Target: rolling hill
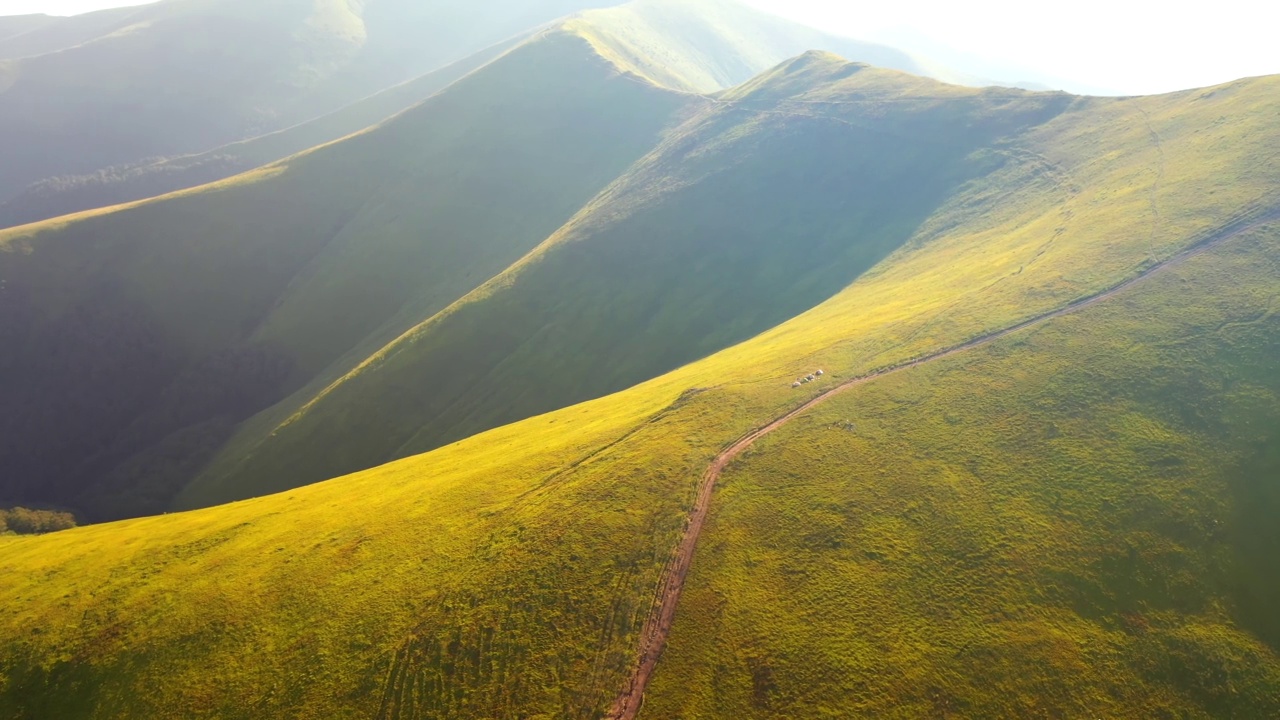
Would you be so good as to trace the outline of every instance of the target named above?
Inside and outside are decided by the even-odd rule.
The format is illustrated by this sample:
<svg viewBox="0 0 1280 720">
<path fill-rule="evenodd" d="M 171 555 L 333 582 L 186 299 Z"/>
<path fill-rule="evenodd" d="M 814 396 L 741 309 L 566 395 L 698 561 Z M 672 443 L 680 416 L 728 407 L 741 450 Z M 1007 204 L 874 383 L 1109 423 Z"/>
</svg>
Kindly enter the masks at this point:
<svg viewBox="0 0 1280 720">
<path fill-rule="evenodd" d="M 969 91 L 812 54 L 782 65 L 691 120 L 695 127 L 787 128 L 796 137 L 856 121 L 870 135 L 881 121 L 904 133 L 936 129 L 934 113 L 975 114 L 968 154 L 982 171 L 960 176 L 874 267 L 825 302 L 747 341 L 614 395 L 541 415 L 356 475 L 216 508 L 71 530 L 37 538 L 0 538 L 0 600 L 0 704 L 12 717 L 605 717 L 627 687 L 664 568 L 687 531 L 696 496 L 710 492 L 709 513 L 666 650 L 648 687 L 640 717 L 1077 716 L 1269 717 L 1280 711 L 1280 642 L 1270 609 L 1277 596 L 1275 451 L 1279 423 L 1276 294 L 1280 240 L 1275 77 L 1153 98 L 1103 100 Z M 488 297 L 518 290 L 546 257 L 591 240 L 567 235 L 522 263 Z M 773 427 L 706 485 L 704 471 L 739 439 Z M 661 154 L 651 154 L 591 208 L 621 196 Z M 593 222 L 623 225 L 649 205 L 636 201 Z M 984 145 L 977 142 L 1003 119 L 1011 129 Z M 791 381 L 820 367 L 827 372 L 797 390 Z M 686 125 L 663 148 L 700 137 Z M 738 129 L 725 139 L 770 144 Z M 672 182 L 667 195 L 698 185 Z"/>
</svg>

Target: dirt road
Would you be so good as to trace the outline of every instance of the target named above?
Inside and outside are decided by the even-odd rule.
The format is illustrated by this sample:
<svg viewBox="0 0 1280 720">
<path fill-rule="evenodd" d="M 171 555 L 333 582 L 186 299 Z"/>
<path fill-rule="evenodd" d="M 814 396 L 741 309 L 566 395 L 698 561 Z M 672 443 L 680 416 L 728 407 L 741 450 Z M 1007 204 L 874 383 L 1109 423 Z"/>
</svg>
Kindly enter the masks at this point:
<svg viewBox="0 0 1280 720">
<path fill-rule="evenodd" d="M 660 590 L 653 609 L 642 630 L 637 662 L 628 682 L 607 716 L 608 720 L 633 720 L 639 712 L 645 691 L 667 642 L 681 594 L 708 511 L 716 482 L 727 465 L 758 440 L 782 427 L 798 416 L 843 392 L 882 377 L 983 346 L 1022 330 L 1080 310 L 1108 299 L 1138 283 L 1240 235 L 1280 219 L 1280 212 L 1271 212 L 1260 217 L 1244 217 L 1228 224 L 1177 255 L 1149 267 L 1136 276 L 1100 293 L 1073 302 L 1062 308 L 1035 317 L 1005 329 L 984 335 L 959 345 L 870 374 L 849 380 L 819 395 L 762 427 L 753 430 L 720 452 L 703 474 L 693 508 L 686 522 L 685 529 L 660 582 Z"/>
</svg>

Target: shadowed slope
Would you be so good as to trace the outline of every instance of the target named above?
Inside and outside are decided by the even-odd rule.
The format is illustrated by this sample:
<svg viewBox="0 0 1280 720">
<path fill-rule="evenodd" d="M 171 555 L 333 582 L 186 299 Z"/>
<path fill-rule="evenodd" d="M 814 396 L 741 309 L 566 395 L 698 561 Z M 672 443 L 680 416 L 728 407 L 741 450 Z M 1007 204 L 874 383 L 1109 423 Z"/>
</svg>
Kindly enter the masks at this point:
<svg viewBox="0 0 1280 720">
<path fill-rule="evenodd" d="M 530 4 L 488 0 L 490 21 L 441 0 L 425 3 L 377 0 L 359 14 L 369 37 L 356 56 L 319 87 L 304 91 L 331 104 L 290 110 L 273 127 L 309 118 L 332 109 L 333 98 L 370 97 L 311 121 L 246 141 L 238 141 L 195 154 L 166 157 L 123 155 L 111 167 L 92 161 L 79 171 L 62 171 L 55 177 L 42 177 L 7 199 L 0 192 L 0 226 L 10 226 L 91 208 L 126 202 L 219 180 L 366 128 L 423 99 L 500 52 L 494 47 L 375 95 L 371 92 L 482 47 L 483 39 L 501 40 L 498 29 L 508 27 L 512 36 L 554 16 L 550 13 L 613 3 L 609 1 L 563 0 Z M 968 84 L 980 84 L 961 75 L 931 68 L 896 50 L 831 35 L 753 10 L 735 0 L 639 0 L 621 6 L 584 12 L 566 24 L 572 31 L 591 39 L 597 50 L 620 66 L 670 88 L 702 92 L 717 91 L 742 82 L 788 58 L 813 49 L 827 50 L 857 61 Z M 110 13 L 87 25 L 97 28 L 113 17 L 118 24 L 125 21 Z M 12 78 L 20 80 L 23 66 L 13 65 Z M 60 18 L 65 33 L 74 29 Z M 505 41 L 502 50 L 516 42 Z"/>
<path fill-rule="evenodd" d="M 428 0 L 276 0 L 167 0 L 153 4 L 61 19 L 45 27 L 0 42 L 0 57 L 10 58 L 0 90 L 0 140 L 9 151 L 0 170 L 0 201 L 8 201 L 35 182 L 168 157 L 205 152 L 226 144 L 306 122 L 585 7 L 607 6 L 615 0 Z"/>
<path fill-rule="evenodd" d="M 833 112 L 795 112 L 772 103 L 720 102 L 692 121 L 615 183 L 530 256 L 468 297 L 381 350 L 356 370 L 299 406 L 280 408 L 256 422 L 232 444 L 181 499 L 182 506 L 213 503 L 312 482 L 430 449 L 480 431 L 626 387 L 752 336 L 828 298 L 899 245 L 959 186 L 993 167 L 973 151 L 1051 117 L 1069 103 L 1069 97 L 1012 91 L 996 94 L 947 86 L 814 54 L 788 64 L 778 77 L 810 87 L 845 82 L 854 93 L 867 86 L 875 113 L 860 105 L 836 106 Z M 955 103 L 912 102 L 915 92 L 951 94 Z"/>
<path fill-rule="evenodd" d="M 38 234 L 36 258 L 14 259 L 7 333 L 27 344 L 7 353 L 15 378 L 36 378 L 9 399 L 12 440 L 5 452 L 20 468 L 4 493 L 14 499 L 72 504 L 102 518 L 154 511 L 227 442 L 239 420 L 297 390 L 293 398 L 243 429 L 223 458 L 238 464 L 244 451 L 387 343 L 485 281 L 549 234 L 638 155 L 655 145 L 655 129 L 679 104 L 707 104 L 703 98 L 667 94 L 587 53 L 618 90 L 593 96 L 594 80 L 564 95 L 578 77 L 521 53 L 478 72 L 409 117 L 288 163 L 288 173 L 272 167 L 219 186 L 127 210 L 58 221 L 10 235 Z M 390 421 L 410 426 L 392 448 L 384 438 L 348 452 L 337 466 L 318 456 L 316 467 L 289 480 L 251 478 L 211 497 L 240 496 L 370 466 L 407 453 L 399 445 L 420 434 L 412 449 L 623 387 L 739 340 L 825 298 L 893 246 L 891 237 L 812 275 L 821 258 L 799 256 L 785 260 L 741 308 L 720 289 L 709 292 L 690 309 L 705 316 L 634 360 L 583 370 L 572 367 L 503 414 L 494 414 L 497 396 L 444 412 L 432 428 L 422 429 L 421 414 L 451 401 L 445 394 Z M 722 38 L 707 49 L 680 42 L 669 47 L 683 69 L 754 66 L 800 37 L 837 41 L 781 23 L 775 38 L 763 16 L 714 1 L 691 8 L 652 2 L 572 21 L 566 30 L 616 62 L 613 35 L 591 31 L 597 20 L 633 40 L 670 24 L 668 16 L 699 21 L 704 36 Z M 380 96 L 326 119 L 197 158 L 171 177 L 177 163 L 152 165 L 137 177 L 169 181 L 266 159 L 371 117 L 386 100 Z M 725 198 L 675 200 L 670 212 L 707 212 L 711 223 L 721 222 Z M 508 362 L 501 387 L 542 379 L 555 359 L 544 355 L 527 374 Z M 790 161 L 794 173 L 817 151 L 817 136 L 791 145 L 803 156 Z M 195 279 L 185 254 L 195 247 L 207 255 Z M 738 249 L 740 269 L 758 263 L 750 243 Z M 519 81 L 501 78 L 517 61 L 531 64 Z M 406 92 L 441 81 L 438 73 L 405 87 Z M 95 358 L 93 372 L 79 371 L 86 353 Z M 746 192 L 767 194 L 776 177 Z M 42 272 L 50 286 L 31 291 Z M 253 290 L 229 298 L 239 282 Z M 688 252 L 668 262 L 694 262 Z M 634 327 L 634 317 L 621 319 L 618 327 Z M 96 237 L 91 253 L 79 243 Z M 221 479 L 225 462 L 208 475 Z M 663 331 L 661 317 L 647 334 Z M 752 174 L 772 160 L 760 157 Z"/>
<path fill-rule="evenodd" d="M 600 717 L 622 687 L 659 576 L 692 505 L 697 479 L 722 448 L 827 389 L 822 383 L 791 390 L 794 376 L 824 366 L 831 384 L 999 330 L 1103 290 L 1229 227 L 1242 208 L 1278 209 L 1274 78 L 1178 96 L 1084 105 L 1005 145 L 1009 161 L 956 196 L 900 250 L 827 303 L 741 345 L 617 395 L 542 416 L 367 473 L 225 507 L 22 539 L 0 539 L 0 603 L 1 705 L 34 716 L 133 715 L 152 717 L 371 716 L 381 718 Z M 1255 454 L 1276 423 L 1275 225 L 1271 225 L 1066 319 L 845 395 L 758 445 L 727 471 L 670 649 L 650 697 L 652 716 L 1047 714 L 1139 715 L 1153 707 L 1187 715 L 1273 716 L 1280 659 L 1251 633 L 1257 622 L 1235 614 L 1239 597 L 1265 597 L 1275 563 L 1250 555 L 1250 575 L 1225 562 L 1257 526 L 1232 518 L 1259 494 L 1230 497 L 1223 475 Z M 1208 558 L 1242 584 L 1238 590 L 1199 570 Z M 1153 197 L 1163 209 L 1159 235 L 1150 234 Z M 1165 169 L 1141 119 L 1161 136 Z M 1206 137 L 1198 114 L 1225 119 Z"/>
<path fill-rule="evenodd" d="M 662 130 L 689 98 L 626 80 L 579 38 L 555 33 L 523 47 L 384 126 L 228 182 L 132 206 L 15 229 L 1 235 L 0 376 L 5 384 L 0 452 L 8 469 L 2 494 L 22 500 L 78 505 L 95 517 L 157 511 L 225 439 L 235 422 L 328 372 L 340 374 L 358 360 L 466 293 L 528 252 L 656 141 Z"/>
<path fill-rule="evenodd" d="M 248 140 L 239 141 L 204 153 L 161 160 L 150 159 L 139 164 L 98 169 L 89 175 L 64 176 L 35 183 L 14 198 L 0 204 L 0 227 L 16 226 L 79 211 L 130 202 L 217 181 L 270 163 L 371 127 L 422 101 L 515 46 L 519 41 L 512 41 L 485 50 L 470 57 L 306 123 Z"/>
</svg>

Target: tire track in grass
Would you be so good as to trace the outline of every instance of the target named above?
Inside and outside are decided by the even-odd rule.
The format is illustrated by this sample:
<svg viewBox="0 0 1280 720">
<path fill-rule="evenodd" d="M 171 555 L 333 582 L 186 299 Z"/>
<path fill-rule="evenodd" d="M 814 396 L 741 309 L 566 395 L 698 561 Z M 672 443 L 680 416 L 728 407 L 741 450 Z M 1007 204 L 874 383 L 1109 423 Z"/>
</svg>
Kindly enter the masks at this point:
<svg viewBox="0 0 1280 720">
<path fill-rule="evenodd" d="M 650 614 L 641 631 L 637 660 L 624 688 L 605 717 L 609 720 L 634 720 L 641 709 L 644 693 L 666 646 L 679 601 L 708 512 L 715 484 L 728 464 L 759 440 L 786 425 L 797 417 L 839 394 L 882 377 L 984 346 L 1015 333 L 1102 302 L 1163 271 L 1172 268 L 1229 240 L 1280 219 L 1280 210 L 1260 214 L 1246 212 L 1179 253 L 1146 268 L 1136 275 L 1110 288 L 995 332 L 991 332 L 957 345 L 849 380 L 813 398 L 762 427 L 753 429 L 721 451 L 703 473 L 692 510 L 687 518 L 682 536 L 659 582 L 659 591 Z"/>
</svg>

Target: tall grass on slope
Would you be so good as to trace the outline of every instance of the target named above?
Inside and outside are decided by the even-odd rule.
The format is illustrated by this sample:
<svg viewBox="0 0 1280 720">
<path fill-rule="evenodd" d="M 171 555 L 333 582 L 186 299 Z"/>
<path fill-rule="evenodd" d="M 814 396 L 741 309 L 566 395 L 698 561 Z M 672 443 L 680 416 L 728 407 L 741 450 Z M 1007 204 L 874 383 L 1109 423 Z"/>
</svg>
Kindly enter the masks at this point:
<svg viewBox="0 0 1280 720">
<path fill-rule="evenodd" d="M 1280 441 L 1280 327 L 1275 289 L 1280 270 L 1279 223 L 1235 240 L 1103 303 L 970 352 L 879 380 L 840 396 L 762 441 L 723 475 L 668 650 L 647 696 L 643 717 L 1197 717 L 1271 717 L 1280 712 L 1280 638 L 1273 608 L 1280 597 L 1280 537 L 1271 521 L 1280 508 L 1274 448 Z"/>
</svg>

